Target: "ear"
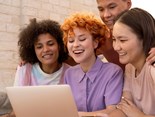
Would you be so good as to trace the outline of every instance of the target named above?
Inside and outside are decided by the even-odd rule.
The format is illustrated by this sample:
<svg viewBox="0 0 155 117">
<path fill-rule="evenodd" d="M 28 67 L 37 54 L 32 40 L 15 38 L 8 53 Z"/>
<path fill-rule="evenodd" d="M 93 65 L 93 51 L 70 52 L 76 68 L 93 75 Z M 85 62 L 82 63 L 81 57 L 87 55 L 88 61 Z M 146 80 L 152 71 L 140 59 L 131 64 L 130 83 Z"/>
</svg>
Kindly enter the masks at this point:
<svg viewBox="0 0 155 117">
<path fill-rule="evenodd" d="M 127 5 L 129 10 L 131 8 L 132 4 L 131 0 L 127 0 Z"/>
<path fill-rule="evenodd" d="M 95 39 L 93 42 L 94 49 L 96 49 L 98 47 L 99 41 L 98 39 Z"/>
</svg>

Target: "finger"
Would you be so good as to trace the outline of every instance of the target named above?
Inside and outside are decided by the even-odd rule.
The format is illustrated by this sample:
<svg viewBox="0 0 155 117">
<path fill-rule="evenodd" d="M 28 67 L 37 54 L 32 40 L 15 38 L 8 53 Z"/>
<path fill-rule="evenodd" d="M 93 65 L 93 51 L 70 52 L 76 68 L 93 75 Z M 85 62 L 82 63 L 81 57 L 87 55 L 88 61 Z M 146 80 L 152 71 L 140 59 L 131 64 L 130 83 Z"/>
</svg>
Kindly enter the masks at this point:
<svg viewBox="0 0 155 117">
<path fill-rule="evenodd" d="M 127 103 L 121 103 L 123 104 L 119 105 L 119 109 L 126 113 L 129 109 L 129 108 L 133 107 L 130 105 L 126 102 Z"/>
<path fill-rule="evenodd" d="M 154 56 L 148 60 L 147 61 L 149 65 L 153 65 L 154 67 L 155 61 L 155 56 Z"/>
<path fill-rule="evenodd" d="M 132 101 L 128 100 L 130 99 L 124 98 L 123 100 L 129 105 L 133 105 Z"/>
<path fill-rule="evenodd" d="M 155 62 L 155 48 L 153 48 L 149 51 L 149 55 L 146 60 L 148 62 L 150 63 L 148 64 L 153 64 L 151 63 Z"/>
<path fill-rule="evenodd" d="M 127 100 L 126 102 L 125 97 L 122 97 L 120 104 L 127 103 Z"/>
<path fill-rule="evenodd" d="M 115 107 L 118 109 L 123 110 L 123 108 L 127 108 L 128 104 L 124 103 L 120 104 L 119 104 Z"/>
<path fill-rule="evenodd" d="M 146 59 L 147 62 L 151 60 L 153 60 L 151 59 L 155 56 L 152 54 L 150 54 Z"/>
<path fill-rule="evenodd" d="M 148 54 L 155 53 L 155 47 L 151 48 L 152 49 L 148 52 L 150 53 Z"/>
</svg>

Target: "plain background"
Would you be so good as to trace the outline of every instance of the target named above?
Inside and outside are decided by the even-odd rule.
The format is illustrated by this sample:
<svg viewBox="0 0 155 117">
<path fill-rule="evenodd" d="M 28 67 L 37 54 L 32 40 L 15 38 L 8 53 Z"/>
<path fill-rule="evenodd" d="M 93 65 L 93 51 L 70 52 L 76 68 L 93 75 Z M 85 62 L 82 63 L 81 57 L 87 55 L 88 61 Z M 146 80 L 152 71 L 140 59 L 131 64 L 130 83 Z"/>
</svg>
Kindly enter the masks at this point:
<svg viewBox="0 0 155 117">
<path fill-rule="evenodd" d="M 155 13 L 154 6 L 155 8 L 153 1 L 154 0 L 132 0 L 132 7 L 138 7 L 143 9 L 147 11 L 155 18 Z"/>
</svg>

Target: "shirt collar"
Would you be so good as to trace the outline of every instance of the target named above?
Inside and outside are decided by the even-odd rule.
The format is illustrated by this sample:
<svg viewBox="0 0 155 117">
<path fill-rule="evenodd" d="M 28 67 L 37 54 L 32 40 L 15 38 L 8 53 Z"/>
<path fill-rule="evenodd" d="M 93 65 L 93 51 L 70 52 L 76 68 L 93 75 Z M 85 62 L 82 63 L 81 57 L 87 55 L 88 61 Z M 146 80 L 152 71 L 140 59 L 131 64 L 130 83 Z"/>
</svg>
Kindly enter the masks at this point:
<svg viewBox="0 0 155 117">
<path fill-rule="evenodd" d="M 82 82 L 86 74 L 86 78 L 87 76 L 92 83 L 93 83 L 95 79 L 103 64 L 104 63 L 100 60 L 101 59 L 97 57 L 97 58 L 94 65 L 92 67 L 88 72 L 84 73 L 81 67 L 80 66 L 79 64 L 80 72 L 82 74 L 80 74 L 78 82 L 80 82 L 78 83 Z"/>
</svg>

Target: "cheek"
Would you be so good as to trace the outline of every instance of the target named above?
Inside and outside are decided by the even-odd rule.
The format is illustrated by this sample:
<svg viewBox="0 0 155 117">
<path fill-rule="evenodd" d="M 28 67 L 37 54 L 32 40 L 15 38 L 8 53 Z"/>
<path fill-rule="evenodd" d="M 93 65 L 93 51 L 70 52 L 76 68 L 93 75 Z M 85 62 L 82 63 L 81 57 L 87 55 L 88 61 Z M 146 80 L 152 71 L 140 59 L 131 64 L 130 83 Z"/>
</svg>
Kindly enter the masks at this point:
<svg viewBox="0 0 155 117">
<path fill-rule="evenodd" d="M 70 51 L 71 49 L 71 44 L 69 43 L 67 43 L 67 50 Z"/>
<path fill-rule="evenodd" d="M 40 51 L 37 49 L 35 49 L 35 53 L 38 58 Z"/>
<path fill-rule="evenodd" d="M 99 14 L 101 18 L 103 17 L 103 13 L 99 11 Z"/>
<path fill-rule="evenodd" d="M 104 15 L 103 11 L 102 13 L 101 11 L 100 16 L 103 22 L 105 20 Z"/>
<path fill-rule="evenodd" d="M 59 52 L 59 48 L 56 44 L 55 46 L 53 46 L 52 45 L 51 50 L 55 52 Z"/>
<path fill-rule="evenodd" d="M 40 61 L 42 56 L 41 55 L 41 51 L 37 49 L 35 49 L 35 53 L 38 60 Z"/>
</svg>

